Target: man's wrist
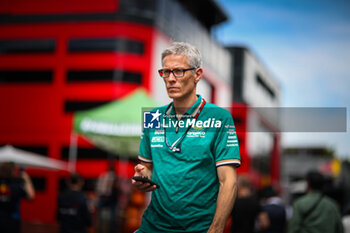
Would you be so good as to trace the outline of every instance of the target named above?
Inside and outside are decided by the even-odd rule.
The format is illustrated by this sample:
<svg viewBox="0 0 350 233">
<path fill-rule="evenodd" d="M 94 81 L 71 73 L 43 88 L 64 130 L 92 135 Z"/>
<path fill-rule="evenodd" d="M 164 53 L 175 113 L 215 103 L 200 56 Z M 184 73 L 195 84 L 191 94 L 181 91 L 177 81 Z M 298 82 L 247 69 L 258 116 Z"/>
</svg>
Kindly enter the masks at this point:
<svg viewBox="0 0 350 233">
<path fill-rule="evenodd" d="M 223 227 L 210 227 L 207 233 L 221 233 L 225 230 L 224 229 Z"/>
</svg>

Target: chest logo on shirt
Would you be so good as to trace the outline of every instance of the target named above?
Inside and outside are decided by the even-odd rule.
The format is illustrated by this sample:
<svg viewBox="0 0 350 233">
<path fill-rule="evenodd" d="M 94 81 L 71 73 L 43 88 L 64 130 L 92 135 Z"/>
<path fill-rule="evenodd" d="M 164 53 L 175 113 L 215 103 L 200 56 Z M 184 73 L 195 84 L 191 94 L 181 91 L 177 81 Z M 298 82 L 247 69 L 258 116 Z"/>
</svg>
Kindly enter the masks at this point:
<svg viewBox="0 0 350 233">
<path fill-rule="evenodd" d="M 153 137 L 152 138 L 152 142 L 164 142 L 164 136 L 155 136 Z"/>
<path fill-rule="evenodd" d="M 205 126 L 199 127 L 195 125 L 193 125 L 193 129 L 200 130 L 204 128 L 204 127 Z"/>
<path fill-rule="evenodd" d="M 189 137 L 199 137 L 204 138 L 205 136 L 205 131 L 192 131 L 188 132 L 186 136 Z"/>
</svg>

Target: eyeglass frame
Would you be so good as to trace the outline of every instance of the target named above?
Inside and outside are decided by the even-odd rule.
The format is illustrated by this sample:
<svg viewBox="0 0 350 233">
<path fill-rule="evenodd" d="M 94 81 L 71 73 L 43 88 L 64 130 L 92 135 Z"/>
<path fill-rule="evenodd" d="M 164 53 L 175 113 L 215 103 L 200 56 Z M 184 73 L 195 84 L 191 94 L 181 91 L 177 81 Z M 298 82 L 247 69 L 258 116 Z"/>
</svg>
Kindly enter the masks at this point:
<svg viewBox="0 0 350 233">
<path fill-rule="evenodd" d="M 185 74 L 186 71 L 193 70 L 197 69 L 199 67 L 190 67 L 192 68 L 182 69 L 178 69 L 178 68 L 170 70 L 171 69 L 165 69 L 165 70 L 169 71 L 169 76 L 165 77 L 162 76 L 161 73 L 162 72 L 164 72 L 164 69 L 160 69 L 159 68 L 158 72 L 161 78 L 165 78 L 169 78 L 171 73 L 172 73 L 175 78 L 183 78 Z M 176 76 L 174 72 L 174 70 L 182 70 L 183 73 L 182 76 Z"/>
</svg>

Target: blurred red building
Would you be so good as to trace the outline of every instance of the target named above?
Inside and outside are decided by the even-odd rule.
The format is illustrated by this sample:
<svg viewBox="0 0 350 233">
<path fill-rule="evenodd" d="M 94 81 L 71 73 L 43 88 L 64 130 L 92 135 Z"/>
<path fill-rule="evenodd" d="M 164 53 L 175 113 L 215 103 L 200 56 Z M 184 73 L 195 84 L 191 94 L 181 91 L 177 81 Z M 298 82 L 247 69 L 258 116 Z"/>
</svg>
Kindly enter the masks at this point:
<svg viewBox="0 0 350 233">
<path fill-rule="evenodd" d="M 226 47 L 233 57 L 232 63 L 233 71 L 232 76 L 233 100 L 232 115 L 236 126 L 240 149 L 242 164 L 238 172 L 249 175 L 257 188 L 272 184 L 279 188 L 280 184 L 281 150 L 281 139 L 279 121 L 279 110 L 281 99 L 281 87 L 274 77 L 258 57 L 252 51 L 245 47 L 237 46 Z"/>
</svg>

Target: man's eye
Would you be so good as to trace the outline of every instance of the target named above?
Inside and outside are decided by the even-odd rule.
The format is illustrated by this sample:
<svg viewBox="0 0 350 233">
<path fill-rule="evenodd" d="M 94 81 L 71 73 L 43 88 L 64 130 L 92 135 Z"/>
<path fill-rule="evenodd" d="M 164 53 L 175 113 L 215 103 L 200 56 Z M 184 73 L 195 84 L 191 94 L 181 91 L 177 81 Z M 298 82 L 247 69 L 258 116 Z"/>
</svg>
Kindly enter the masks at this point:
<svg viewBox="0 0 350 233">
<path fill-rule="evenodd" d="M 178 74 L 182 73 L 182 70 L 180 69 L 174 69 L 174 71 L 173 69 L 174 73 Z"/>
</svg>

